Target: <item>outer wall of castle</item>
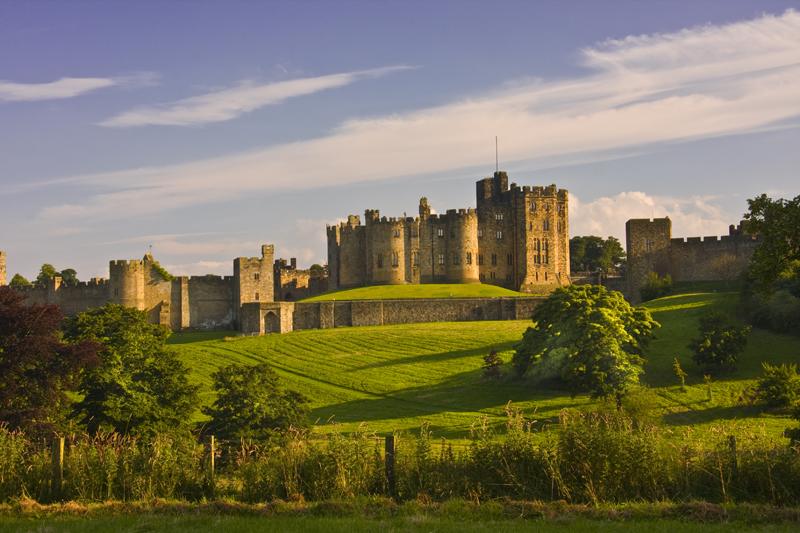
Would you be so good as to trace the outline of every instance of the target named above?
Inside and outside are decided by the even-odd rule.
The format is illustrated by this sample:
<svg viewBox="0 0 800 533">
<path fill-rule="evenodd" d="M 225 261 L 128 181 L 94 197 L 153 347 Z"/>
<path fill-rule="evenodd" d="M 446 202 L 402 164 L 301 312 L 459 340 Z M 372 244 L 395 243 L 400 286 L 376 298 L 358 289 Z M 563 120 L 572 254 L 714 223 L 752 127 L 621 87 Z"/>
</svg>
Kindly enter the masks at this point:
<svg viewBox="0 0 800 533">
<path fill-rule="evenodd" d="M 547 292 L 555 287 L 569 284 L 569 251 L 568 192 L 553 185 L 546 187 L 520 187 L 513 183 L 509 186 L 506 172 L 496 172 L 493 177 L 476 182 L 477 208 L 450 210 L 441 215 L 432 214 L 426 199 L 421 198 L 418 217 L 398 218 L 380 217 L 378 210 L 366 210 L 364 225 L 358 216 L 350 215 L 347 221 L 327 228 L 328 245 L 329 289 L 346 288 L 376 284 L 431 283 L 487 283 L 527 292 Z"/>
</svg>

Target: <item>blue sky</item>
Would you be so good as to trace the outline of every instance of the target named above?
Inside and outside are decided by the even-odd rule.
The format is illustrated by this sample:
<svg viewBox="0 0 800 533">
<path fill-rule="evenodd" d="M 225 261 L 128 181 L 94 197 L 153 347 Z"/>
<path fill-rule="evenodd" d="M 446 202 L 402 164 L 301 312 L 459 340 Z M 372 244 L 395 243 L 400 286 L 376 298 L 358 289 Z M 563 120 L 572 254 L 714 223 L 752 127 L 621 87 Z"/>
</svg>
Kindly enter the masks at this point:
<svg viewBox="0 0 800 533">
<path fill-rule="evenodd" d="M 494 169 L 494 135 L 499 136 L 501 166 L 520 184 L 556 184 L 571 190 L 571 233 L 623 236 L 626 218 L 670 215 L 675 236 L 721 234 L 742 216 L 747 198 L 763 192 L 784 197 L 799 195 L 800 141 L 800 15 L 797 2 L 723 0 L 680 2 L 162 2 L 5 2 L 0 4 L 0 248 L 8 252 L 9 271 L 32 277 L 43 262 L 77 269 L 80 277 L 106 276 L 108 259 L 140 257 L 149 247 L 167 268 L 178 274 L 230 273 L 232 257 L 257 254 L 260 242 L 275 242 L 278 255 L 308 263 L 325 261 L 324 225 L 373 207 L 388 215 L 415 214 L 419 196 L 427 196 L 436 210 L 474 205 L 474 182 Z"/>
</svg>

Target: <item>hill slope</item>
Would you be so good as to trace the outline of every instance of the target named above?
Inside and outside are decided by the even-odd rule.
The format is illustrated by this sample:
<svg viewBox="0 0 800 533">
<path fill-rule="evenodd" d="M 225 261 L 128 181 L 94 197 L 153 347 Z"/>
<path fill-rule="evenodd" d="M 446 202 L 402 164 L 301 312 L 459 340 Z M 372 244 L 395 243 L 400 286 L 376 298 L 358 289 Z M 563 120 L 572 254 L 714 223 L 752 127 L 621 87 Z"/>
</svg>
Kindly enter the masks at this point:
<svg viewBox="0 0 800 533">
<path fill-rule="evenodd" d="M 385 285 L 362 287 L 329 292 L 303 300 L 307 302 L 318 301 L 343 300 L 407 299 L 436 298 L 465 298 L 488 297 L 525 297 L 534 295 L 527 293 L 522 293 L 494 285 L 475 283 L 473 284 L 420 284 L 398 285 Z"/>
<path fill-rule="evenodd" d="M 211 402 L 210 375 L 217 368 L 232 363 L 254 364 L 266 360 L 278 371 L 287 387 L 300 391 L 311 399 L 314 418 L 320 422 L 337 421 L 346 432 L 365 422 L 371 430 L 382 432 L 417 428 L 426 420 L 437 435 L 464 436 L 480 416 L 486 416 L 492 424 L 503 425 L 505 404 L 510 400 L 540 421 L 554 420 L 561 409 L 595 403 L 586 397 L 571 398 L 564 392 L 543 390 L 530 383 L 514 381 L 486 382 L 481 379 L 482 356 L 495 348 L 506 361 L 530 321 L 440 323 L 303 331 L 282 335 L 225 339 L 219 334 L 176 334 L 171 342 L 192 370 L 194 379 L 203 386 L 203 402 Z M 686 345 L 696 332 L 698 318 L 711 309 L 730 310 L 736 301 L 735 292 L 696 292 L 662 298 L 647 304 L 662 327 L 648 349 L 645 381 L 656 392 L 651 399 L 667 423 L 679 427 L 691 424 L 701 428 L 720 421 L 736 419 L 749 426 L 762 426 L 776 439 L 787 424 L 785 417 L 763 416 L 757 409 L 739 406 L 736 399 L 760 372 L 761 361 L 782 362 L 800 360 L 800 339 L 755 329 L 736 373 L 713 384 L 713 399 L 709 403 L 701 374 L 693 364 Z M 688 392 L 679 392 L 670 366 L 676 355 L 690 375 Z"/>
</svg>

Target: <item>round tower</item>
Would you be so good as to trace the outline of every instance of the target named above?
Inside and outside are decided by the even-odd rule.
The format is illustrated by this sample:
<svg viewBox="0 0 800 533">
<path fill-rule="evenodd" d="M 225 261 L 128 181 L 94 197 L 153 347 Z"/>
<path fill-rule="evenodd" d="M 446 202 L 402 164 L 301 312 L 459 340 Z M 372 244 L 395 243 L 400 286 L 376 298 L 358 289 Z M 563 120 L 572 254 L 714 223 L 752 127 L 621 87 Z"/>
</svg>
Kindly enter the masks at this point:
<svg viewBox="0 0 800 533">
<path fill-rule="evenodd" d="M 109 271 L 110 276 L 109 283 L 110 294 L 112 303 L 116 303 L 128 307 L 144 310 L 145 306 L 144 290 L 145 286 L 144 265 L 142 261 L 138 260 L 114 260 L 110 262 Z"/>
<path fill-rule="evenodd" d="M 367 239 L 369 240 L 369 249 L 371 257 L 367 257 L 372 263 L 370 284 L 406 284 L 405 231 L 404 220 L 393 218 L 389 219 L 385 217 L 368 225 Z"/>
<path fill-rule="evenodd" d="M 448 237 L 447 244 L 448 253 L 446 258 L 446 278 L 449 283 L 479 283 L 478 248 L 478 218 L 475 209 L 459 209 L 458 211 L 452 210 L 447 212 Z"/>
</svg>

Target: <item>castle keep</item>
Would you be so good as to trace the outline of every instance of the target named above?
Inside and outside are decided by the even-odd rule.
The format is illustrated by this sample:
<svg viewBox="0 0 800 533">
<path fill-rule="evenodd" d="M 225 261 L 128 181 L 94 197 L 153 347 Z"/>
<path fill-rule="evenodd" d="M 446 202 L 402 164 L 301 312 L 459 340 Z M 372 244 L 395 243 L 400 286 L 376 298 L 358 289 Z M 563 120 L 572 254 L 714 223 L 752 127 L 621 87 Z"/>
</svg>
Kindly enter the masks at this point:
<svg viewBox="0 0 800 533">
<path fill-rule="evenodd" d="M 569 284 L 568 192 L 553 185 L 546 187 L 520 187 L 513 183 L 509 186 L 507 172 L 496 172 L 492 177 L 479 180 L 476 185 L 477 207 L 473 209 L 452 209 L 441 215 L 432 214 L 426 198 L 420 200 L 418 217 L 396 218 L 381 217 L 378 210 L 366 209 L 364 225 L 357 215 L 349 215 L 347 221 L 327 228 L 329 281 L 330 289 L 382 284 L 457 283 L 487 283 L 527 292 L 546 292 L 555 287 Z"/>
</svg>

